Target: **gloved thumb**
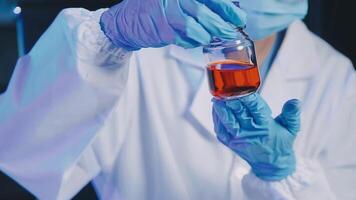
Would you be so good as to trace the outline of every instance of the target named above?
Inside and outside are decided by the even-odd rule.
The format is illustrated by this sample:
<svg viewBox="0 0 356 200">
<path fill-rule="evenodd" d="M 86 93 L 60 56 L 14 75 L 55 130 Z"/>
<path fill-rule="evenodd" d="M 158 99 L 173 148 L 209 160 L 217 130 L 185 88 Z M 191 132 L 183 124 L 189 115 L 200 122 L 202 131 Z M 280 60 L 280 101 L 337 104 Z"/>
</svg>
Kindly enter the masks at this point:
<svg viewBox="0 0 356 200">
<path fill-rule="evenodd" d="M 283 107 L 282 112 L 276 119 L 281 125 L 285 127 L 288 131 L 294 135 L 296 135 L 300 130 L 300 123 L 301 103 L 300 101 L 296 99 L 293 99 L 286 102 Z"/>
</svg>

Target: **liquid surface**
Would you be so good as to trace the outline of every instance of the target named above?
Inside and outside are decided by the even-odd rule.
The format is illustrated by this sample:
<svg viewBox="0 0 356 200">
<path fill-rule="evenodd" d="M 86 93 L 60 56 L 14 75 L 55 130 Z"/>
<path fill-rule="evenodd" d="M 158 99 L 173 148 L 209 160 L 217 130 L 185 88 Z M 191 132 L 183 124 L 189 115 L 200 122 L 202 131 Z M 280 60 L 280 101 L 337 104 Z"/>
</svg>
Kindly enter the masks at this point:
<svg viewBox="0 0 356 200">
<path fill-rule="evenodd" d="M 259 88 L 260 84 L 260 78 L 258 68 L 256 65 L 241 62 L 230 60 L 224 60 L 211 63 L 208 66 L 208 72 L 210 91 L 213 96 L 219 99 L 227 99 L 240 96 L 246 95 L 255 92 Z"/>
</svg>

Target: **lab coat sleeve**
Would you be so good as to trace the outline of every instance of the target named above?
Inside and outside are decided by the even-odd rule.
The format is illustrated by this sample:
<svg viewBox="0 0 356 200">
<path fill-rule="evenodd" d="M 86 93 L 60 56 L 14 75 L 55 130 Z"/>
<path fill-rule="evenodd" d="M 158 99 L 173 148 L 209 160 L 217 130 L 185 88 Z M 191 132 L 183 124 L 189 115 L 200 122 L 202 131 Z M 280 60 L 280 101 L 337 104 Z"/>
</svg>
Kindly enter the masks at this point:
<svg viewBox="0 0 356 200">
<path fill-rule="evenodd" d="M 341 80 L 340 83 L 331 83 L 336 84 L 334 93 L 335 103 L 329 105 L 334 111 L 332 114 L 332 120 L 334 120 L 333 126 L 331 127 L 331 133 L 327 141 L 326 147 L 320 157 L 320 162 L 323 167 L 330 186 L 336 197 L 336 199 L 350 200 L 356 199 L 355 185 L 356 183 L 356 119 L 356 72 L 352 66 L 351 62 L 347 62 L 349 67 L 342 72 L 343 76 L 333 74 L 333 77 L 337 76 Z M 344 62 L 339 62 L 342 66 Z"/>
<path fill-rule="evenodd" d="M 310 160 L 298 158 L 298 162 L 296 172 L 285 179 L 280 181 L 273 181 L 271 182 L 262 180 L 257 177 L 251 172 L 249 174 L 245 175 L 242 181 L 242 185 L 244 193 L 244 199 L 247 200 L 268 199 L 279 200 L 311 200 L 315 199 L 336 200 L 335 195 L 331 189 L 325 174 L 323 168 L 318 161 L 314 160 Z"/>
<path fill-rule="evenodd" d="M 79 160 L 89 163 L 95 163 L 92 157 L 85 158 L 81 157 L 91 143 L 123 92 L 128 76 L 128 67 L 131 53 L 114 47 L 101 31 L 99 23 L 100 16 L 104 10 L 100 10 L 93 12 L 77 8 L 63 10 L 33 48 L 29 54 L 19 59 L 8 88 L 6 92 L 0 96 L 0 170 L 4 172 L 22 185 L 40 199 L 68 199 L 98 173 L 101 167 L 95 166 L 88 167 L 86 179 L 72 180 L 68 173 Z M 71 193 L 62 193 L 64 184 L 72 186 Z"/>
<path fill-rule="evenodd" d="M 318 133 L 322 139 L 328 138 L 325 146 L 316 157 L 312 156 L 297 156 L 297 168 L 294 174 L 281 181 L 270 182 L 264 181 L 258 178 L 251 172 L 243 178 L 242 185 L 246 199 L 291 199 L 306 200 L 321 199 L 326 200 L 333 199 L 356 199 L 355 187 L 356 179 L 356 159 L 355 155 L 356 133 L 356 73 L 350 61 L 341 58 L 340 62 L 336 62 L 340 67 L 338 73 L 332 72 L 334 80 L 329 88 L 332 92 L 334 98 L 330 104 L 330 113 L 332 121 L 330 124 L 325 124 L 330 130 L 330 136 L 325 133 Z M 330 66 L 336 66 L 335 64 Z"/>
</svg>

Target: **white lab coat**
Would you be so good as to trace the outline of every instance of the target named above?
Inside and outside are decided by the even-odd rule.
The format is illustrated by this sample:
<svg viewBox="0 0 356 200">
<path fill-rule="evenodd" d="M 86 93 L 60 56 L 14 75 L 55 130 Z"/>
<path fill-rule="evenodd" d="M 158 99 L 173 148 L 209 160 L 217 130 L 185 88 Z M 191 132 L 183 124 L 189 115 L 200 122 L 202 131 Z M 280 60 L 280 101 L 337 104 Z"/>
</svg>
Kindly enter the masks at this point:
<svg viewBox="0 0 356 200">
<path fill-rule="evenodd" d="M 82 9 L 68 9 L 63 11 L 34 47 L 29 54 L 19 59 L 8 89 L 0 98 L 0 169 L 16 180 L 40 199 L 69 199 L 92 179 L 100 199 L 157 200 L 192 200 L 205 199 L 209 200 L 264 199 L 356 199 L 355 187 L 356 181 L 356 114 L 355 110 L 356 94 L 356 76 L 350 61 L 307 30 L 300 20 L 291 25 L 262 89 L 261 93 L 271 107 L 275 116 L 279 113 L 284 102 L 294 97 L 303 101 L 302 128 L 295 146 L 298 161 L 297 172 L 280 182 L 264 182 L 249 172 L 249 165 L 215 139 L 211 114 L 211 97 L 208 88 L 201 49 L 186 50 L 175 46 L 156 49 L 145 49 L 132 53 L 114 47 L 101 31 L 98 22 L 102 10 L 92 12 Z"/>
</svg>

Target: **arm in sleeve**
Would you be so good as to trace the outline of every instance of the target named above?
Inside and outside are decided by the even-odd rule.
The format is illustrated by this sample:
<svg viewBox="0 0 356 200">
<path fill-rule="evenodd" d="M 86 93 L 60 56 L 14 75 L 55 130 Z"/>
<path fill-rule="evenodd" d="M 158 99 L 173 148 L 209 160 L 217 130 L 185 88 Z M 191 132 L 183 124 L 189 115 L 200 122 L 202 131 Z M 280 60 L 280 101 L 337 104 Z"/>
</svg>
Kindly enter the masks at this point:
<svg viewBox="0 0 356 200">
<path fill-rule="evenodd" d="M 337 198 L 335 199 L 340 199 L 347 200 L 356 199 L 355 185 L 356 181 L 356 118 L 356 73 L 350 61 L 347 70 L 342 70 L 344 71 L 341 84 L 338 84 L 338 93 L 334 94 L 337 101 L 332 107 L 335 107 L 336 111 L 332 113 L 333 126 L 330 137 L 328 138 L 326 147 L 320 157 L 320 162 L 324 168 L 325 173 L 331 187 Z"/>
<path fill-rule="evenodd" d="M 356 73 L 350 62 L 347 62 L 343 71 L 338 78 L 339 82 L 332 82 L 333 86 L 337 84 L 332 95 L 336 98 L 333 104 L 327 105 L 333 110 L 330 114 L 331 120 L 331 124 L 325 123 L 326 128 L 331 130 L 325 145 L 317 157 L 308 159 L 300 156 L 296 158 L 298 162 L 296 172 L 292 175 L 281 181 L 275 182 L 269 182 L 263 181 L 251 173 L 245 176 L 242 183 L 246 199 L 299 199 L 303 200 L 322 199 L 356 199 L 355 187 L 356 179 L 356 158 L 355 154 L 356 134 Z M 328 137 L 323 133 L 317 133 L 323 138 Z M 344 62 L 337 62 L 339 64 Z"/>
<path fill-rule="evenodd" d="M 75 164 L 86 149 L 91 143 L 97 132 L 113 109 L 125 87 L 128 76 L 128 67 L 131 53 L 114 47 L 101 31 L 99 23 L 100 16 L 104 10 L 92 12 L 82 9 L 66 9 L 61 12 L 53 23 L 36 44 L 29 54 L 19 59 L 7 90 L 0 98 L 0 169 L 22 185 L 40 199 L 65 199 L 70 197 L 65 194 L 59 194 L 66 174 Z M 70 185 L 78 190 L 86 184 L 84 179 Z M 92 167 L 91 176 L 95 176 L 99 168 Z M 80 158 L 84 162 L 90 162 L 90 158 Z M 94 177 L 87 177 L 88 181 Z"/>
</svg>

